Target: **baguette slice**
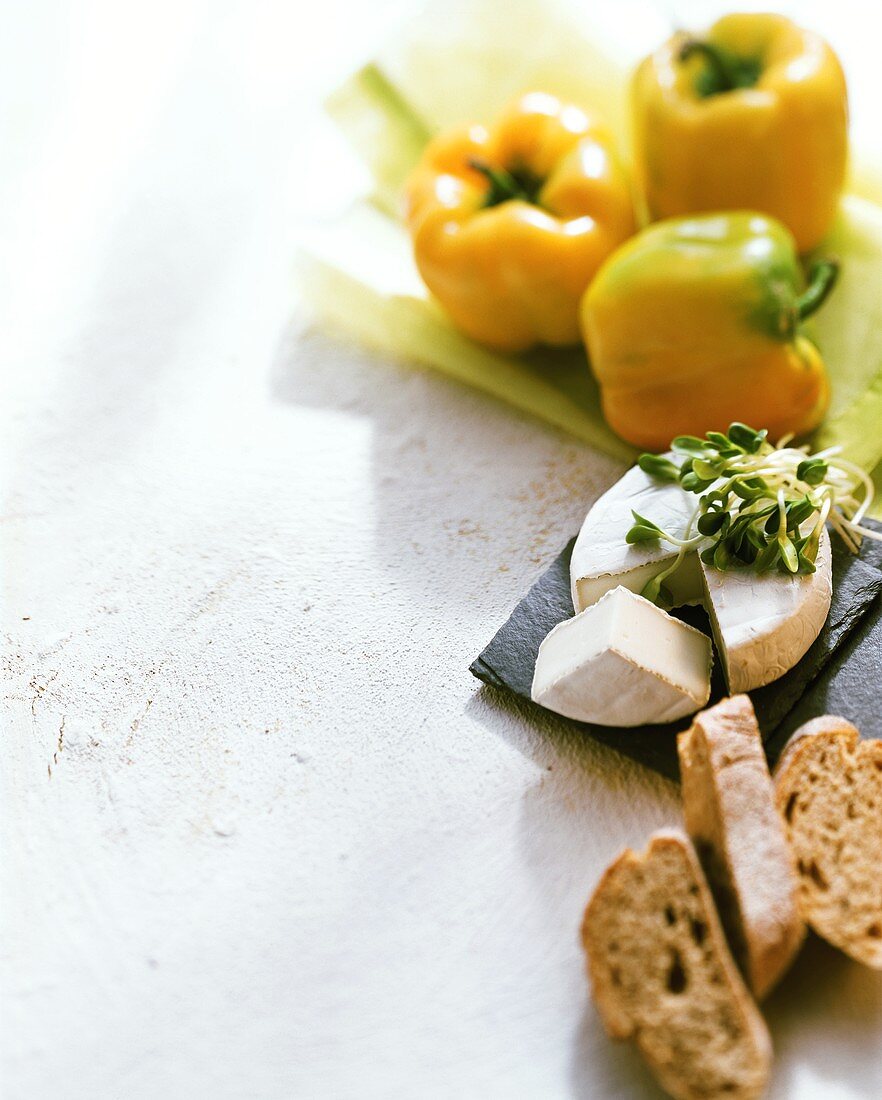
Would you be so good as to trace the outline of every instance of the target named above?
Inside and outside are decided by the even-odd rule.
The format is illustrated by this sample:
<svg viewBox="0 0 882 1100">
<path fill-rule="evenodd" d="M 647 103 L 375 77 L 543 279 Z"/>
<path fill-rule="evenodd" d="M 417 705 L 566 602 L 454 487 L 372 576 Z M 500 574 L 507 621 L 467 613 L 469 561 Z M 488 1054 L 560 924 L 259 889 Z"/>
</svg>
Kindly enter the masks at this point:
<svg viewBox="0 0 882 1100">
<path fill-rule="evenodd" d="M 770 1071 L 771 1047 L 768 1031 L 732 959 L 695 851 L 684 834 L 675 832 L 655 833 L 643 855 L 628 849 L 606 870 L 586 909 L 582 933 L 594 998 L 608 1034 L 616 1039 L 632 1037 L 663 1088 L 677 1100 L 706 1100 L 711 1097 L 751 1100 L 763 1095 Z"/>
<path fill-rule="evenodd" d="M 800 903 L 805 921 L 824 939 L 866 965 L 882 970 L 882 761 L 882 740 L 861 740 L 857 728 L 842 718 L 823 716 L 802 725 L 788 745 L 775 771 L 777 803 L 796 857 L 800 883 Z"/>
<path fill-rule="evenodd" d="M 678 737 L 685 822 L 714 897 L 732 953 L 757 1000 L 765 996 L 788 968 L 803 942 L 805 930 L 798 903 L 799 884 L 793 859 L 775 803 L 775 793 L 752 704 L 745 694 L 724 700 L 696 716 L 690 729 Z"/>
</svg>

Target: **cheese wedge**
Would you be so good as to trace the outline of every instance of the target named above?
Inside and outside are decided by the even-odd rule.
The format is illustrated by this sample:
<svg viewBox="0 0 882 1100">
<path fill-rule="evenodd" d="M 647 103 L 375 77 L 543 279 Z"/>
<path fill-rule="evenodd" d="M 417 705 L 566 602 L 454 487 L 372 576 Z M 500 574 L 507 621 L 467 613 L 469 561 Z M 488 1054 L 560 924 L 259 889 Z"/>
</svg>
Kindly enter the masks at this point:
<svg viewBox="0 0 882 1100">
<path fill-rule="evenodd" d="M 828 616 L 832 595 L 832 571 L 830 538 L 825 529 L 819 544 L 815 573 L 802 576 L 789 576 L 776 572 L 761 575 L 747 569 L 721 571 L 701 565 L 706 597 L 704 602 L 710 616 L 730 693 L 734 694 L 749 691 L 778 679 L 799 661 L 818 636 Z"/>
<path fill-rule="evenodd" d="M 598 499 L 587 515 L 574 547 L 571 562 L 571 578 L 573 605 L 577 612 L 595 603 L 608 591 L 620 585 L 639 593 L 648 581 L 675 558 L 677 550 L 665 542 L 645 542 L 630 546 L 625 543 L 625 535 L 633 523 L 632 510 L 650 518 L 659 526 L 674 533 L 683 531 L 697 505 L 697 498 L 685 492 L 678 483 L 659 483 L 635 465 L 609 490 Z M 668 582 L 677 606 L 699 602 L 704 598 L 697 556 L 690 555 Z"/>
<path fill-rule="evenodd" d="M 795 665 L 816 639 L 828 615 L 832 593 L 831 545 L 826 530 L 822 536 L 814 575 L 790 576 L 777 572 L 761 575 L 746 568 L 723 572 L 702 564 L 697 552 L 691 552 L 666 584 L 673 594 L 674 605 L 703 602 L 710 617 L 730 693 L 746 692 L 775 680 Z M 571 591 L 577 613 L 596 602 L 606 592 L 620 584 L 636 592 L 675 558 L 676 549 L 660 541 L 628 546 L 624 538 L 633 521 L 632 508 L 674 534 L 683 531 L 699 500 L 676 484 L 658 482 L 636 466 L 597 501 L 588 514 L 576 542 L 571 561 Z"/>
<path fill-rule="evenodd" d="M 604 594 L 596 604 L 554 628 L 542 642 L 536 662 L 531 694 L 535 702 L 568 718 L 609 726 L 628 727 L 675 720 L 694 713 L 706 704 L 710 695 L 711 643 L 706 635 L 677 619 L 622 585 Z"/>
</svg>

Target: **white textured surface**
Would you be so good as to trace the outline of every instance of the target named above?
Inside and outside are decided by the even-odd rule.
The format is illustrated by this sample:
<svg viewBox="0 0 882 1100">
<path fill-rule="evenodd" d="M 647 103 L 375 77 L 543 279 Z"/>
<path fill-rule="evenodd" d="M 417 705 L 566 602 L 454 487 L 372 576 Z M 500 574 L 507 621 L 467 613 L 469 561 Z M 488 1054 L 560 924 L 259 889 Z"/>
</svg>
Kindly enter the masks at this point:
<svg viewBox="0 0 882 1100">
<path fill-rule="evenodd" d="M 326 165 L 308 152 L 326 148 L 299 97 L 340 75 L 394 19 L 394 7 L 271 4 L 35 2 L 10 9 L 3 45 L 2 295 L 4 721 L 0 922 L 2 1095 L 13 1100 L 338 1097 L 625 1098 L 658 1096 L 628 1049 L 607 1044 L 587 1000 L 575 930 L 599 869 L 622 847 L 678 815 L 672 787 L 477 687 L 465 666 L 620 468 L 504 408 L 435 377 L 378 361 L 301 325 L 290 291 L 290 216 Z M 880 1095 L 881 980 L 814 945 L 769 1010 L 779 1057 L 774 1096 L 794 1100 Z"/>
</svg>

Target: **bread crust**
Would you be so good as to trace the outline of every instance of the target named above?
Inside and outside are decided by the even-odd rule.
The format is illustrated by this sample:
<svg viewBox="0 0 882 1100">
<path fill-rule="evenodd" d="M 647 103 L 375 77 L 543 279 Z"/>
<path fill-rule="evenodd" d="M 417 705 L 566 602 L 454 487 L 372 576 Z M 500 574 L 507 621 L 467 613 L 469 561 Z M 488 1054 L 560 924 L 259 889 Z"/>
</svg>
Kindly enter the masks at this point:
<svg viewBox="0 0 882 1100">
<path fill-rule="evenodd" d="M 856 726 L 839 716 L 821 716 L 800 727 L 789 742 L 775 770 L 776 803 L 795 856 L 800 885 L 799 900 L 804 919 L 817 934 L 858 961 L 876 969 L 882 969 L 882 879 L 878 871 L 878 855 L 882 837 L 882 740 L 862 740 Z"/>
<path fill-rule="evenodd" d="M 697 1100 L 720 1094 L 736 1100 L 756 1100 L 765 1092 L 771 1065 L 771 1047 L 768 1032 L 732 958 L 696 853 L 685 835 L 676 831 L 654 833 L 644 854 L 627 849 L 605 870 L 586 908 L 582 936 L 594 998 L 609 1036 L 616 1038 L 633 1038 L 660 1084 L 676 1100 Z"/>
<path fill-rule="evenodd" d="M 801 947 L 806 932 L 798 903 L 799 883 L 794 860 L 775 803 L 775 794 L 751 700 L 744 694 L 725 699 L 697 715 L 691 728 L 678 737 L 685 823 L 709 883 L 734 956 L 755 997 L 762 1000 L 783 976 Z"/>
<path fill-rule="evenodd" d="M 772 773 L 775 783 L 796 757 L 801 747 L 805 746 L 807 740 L 819 735 L 825 735 L 841 738 L 844 745 L 853 751 L 860 739 L 860 732 L 851 722 L 844 718 L 833 715 L 822 715 L 808 721 L 796 729 L 786 744 Z"/>
</svg>

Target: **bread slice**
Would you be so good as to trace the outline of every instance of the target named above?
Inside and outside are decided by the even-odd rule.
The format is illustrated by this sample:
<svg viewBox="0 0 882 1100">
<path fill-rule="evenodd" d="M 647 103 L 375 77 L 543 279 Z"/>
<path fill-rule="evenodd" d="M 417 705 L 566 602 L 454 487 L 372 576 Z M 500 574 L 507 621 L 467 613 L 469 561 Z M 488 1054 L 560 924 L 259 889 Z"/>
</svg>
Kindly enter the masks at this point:
<svg viewBox="0 0 882 1100">
<path fill-rule="evenodd" d="M 757 1000 L 765 996 L 788 968 L 803 942 L 805 930 L 798 903 L 798 882 L 794 862 L 775 803 L 775 793 L 752 703 L 745 694 L 726 699 L 696 715 L 691 728 L 678 737 L 685 823 L 709 882 L 732 953 Z"/>
<path fill-rule="evenodd" d="M 823 716 L 800 727 L 786 749 L 775 772 L 777 803 L 796 857 L 800 883 L 800 903 L 805 921 L 823 938 L 864 964 L 882 970 L 882 775 L 882 740 L 861 740 L 857 728 L 842 718 Z"/>
<path fill-rule="evenodd" d="M 731 957 L 698 858 L 685 835 L 674 832 L 655 833 L 643 855 L 627 848 L 605 872 L 586 909 L 582 930 L 594 998 L 608 1034 L 616 1038 L 632 1037 L 661 1085 L 678 1100 L 718 1097 L 746 1100 L 762 1096 L 770 1073 L 771 1047 L 767 1029 Z"/>
</svg>

